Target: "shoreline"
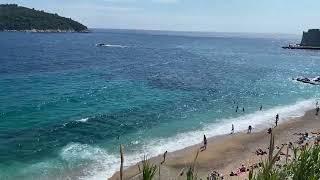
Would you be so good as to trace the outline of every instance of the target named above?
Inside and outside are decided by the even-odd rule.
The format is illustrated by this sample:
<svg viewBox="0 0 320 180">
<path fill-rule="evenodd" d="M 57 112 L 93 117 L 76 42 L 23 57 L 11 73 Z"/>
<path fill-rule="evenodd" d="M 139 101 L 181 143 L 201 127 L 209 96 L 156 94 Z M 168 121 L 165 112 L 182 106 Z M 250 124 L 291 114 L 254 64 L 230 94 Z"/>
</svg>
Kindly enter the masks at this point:
<svg viewBox="0 0 320 180">
<path fill-rule="evenodd" d="M 41 30 L 37 29 L 32 29 L 28 30 L 1 30 L 0 32 L 13 32 L 30 33 L 89 33 L 92 32 L 88 29 L 80 31 L 72 30 L 68 30 L 52 29 Z"/>
<path fill-rule="evenodd" d="M 230 171 L 235 171 L 243 164 L 248 167 L 252 164 L 260 161 L 262 157 L 255 154 L 256 149 L 260 148 L 264 150 L 268 147 L 269 139 L 266 129 L 253 130 L 252 134 L 247 134 L 244 132 L 240 132 L 230 135 L 221 135 L 208 138 L 208 143 L 207 150 L 200 152 L 197 161 L 198 178 L 205 178 L 210 172 L 214 170 L 224 175 L 225 179 L 245 179 L 247 175 L 231 177 L 229 175 Z M 302 133 L 320 130 L 320 116 L 315 116 L 315 110 L 313 109 L 305 112 L 302 117 L 290 118 L 281 123 L 273 130 L 275 137 L 276 145 L 280 145 L 283 143 L 294 142 L 298 137 L 293 133 Z M 161 179 L 185 179 L 185 171 L 183 176 L 179 176 L 180 173 L 186 170 L 193 160 L 197 151 L 202 144 L 192 145 L 181 150 L 174 151 L 167 154 L 166 162 L 161 167 Z M 135 179 L 136 175 L 139 173 L 137 164 L 127 167 L 124 171 L 125 179 Z M 150 158 L 150 162 L 158 165 L 163 160 L 162 155 Z M 109 180 L 117 180 L 119 176 L 119 172 L 115 172 Z M 156 174 L 157 177 L 158 172 Z"/>
</svg>

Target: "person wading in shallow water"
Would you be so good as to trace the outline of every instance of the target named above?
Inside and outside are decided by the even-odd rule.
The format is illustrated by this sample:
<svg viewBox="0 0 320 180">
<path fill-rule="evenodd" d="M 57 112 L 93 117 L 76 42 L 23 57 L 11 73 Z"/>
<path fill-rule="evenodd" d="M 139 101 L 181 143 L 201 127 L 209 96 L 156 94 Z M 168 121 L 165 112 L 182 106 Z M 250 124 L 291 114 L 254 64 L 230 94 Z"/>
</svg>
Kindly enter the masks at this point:
<svg viewBox="0 0 320 180">
<path fill-rule="evenodd" d="M 200 148 L 201 150 L 202 151 L 206 150 L 207 146 L 207 139 L 205 135 L 204 134 L 203 141 L 203 146 Z"/>
<path fill-rule="evenodd" d="M 262 111 L 262 104 L 260 107 L 260 111 Z"/>
<path fill-rule="evenodd" d="M 275 124 L 275 126 L 276 128 L 279 120 L 279 114 L 277 114 L 276 117 Z"/>
<path fill-rule="evenodd" d="M 234 132 L 234 124 L 232 124 L 231 134 L 235 133 Z"/>
<path fill-rule="evenodd" d="M 319 109 L 319 105 L 316 109 L 316 116 L 318 116 L 320 108 Z"/>
<path fill-rule="evenodd" d="M 250 124 L 248 127 L 248 132 L 246 133 L 250 134 L 252 130 L 252 126 Z"/>
</svg>

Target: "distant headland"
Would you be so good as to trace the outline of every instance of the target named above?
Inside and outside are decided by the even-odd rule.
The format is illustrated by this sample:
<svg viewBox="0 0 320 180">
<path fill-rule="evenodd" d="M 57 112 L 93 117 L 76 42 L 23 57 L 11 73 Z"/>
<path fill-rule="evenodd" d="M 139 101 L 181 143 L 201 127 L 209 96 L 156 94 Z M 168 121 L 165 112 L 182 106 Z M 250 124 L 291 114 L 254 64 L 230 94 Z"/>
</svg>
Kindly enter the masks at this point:
<svg viewBox="0 0 320 180">
<path fill-rule="evenodd" d="M 84 25 L 80 23 L 69 18 L 62 17 L 57 14 L 46 13 L 46 12 L 28 8 L 26 7 L 19 6 L 16 4 L 0 4 L 0 31 L 6 31 L 13 32 L 17 31 L 22 32 L 89 32 L 88 28 Z"/>
<path fill-rule="evenodd" d="M 300 44 L 290 44 L 287 46 L 282 47 L 282 48 L 287 49 L 309 49 L 320 50 L 320 30 L 318 29 L 310 29 L 306 32 L 303 32 L 303 34 L 302 39 Z"/>
</svg>

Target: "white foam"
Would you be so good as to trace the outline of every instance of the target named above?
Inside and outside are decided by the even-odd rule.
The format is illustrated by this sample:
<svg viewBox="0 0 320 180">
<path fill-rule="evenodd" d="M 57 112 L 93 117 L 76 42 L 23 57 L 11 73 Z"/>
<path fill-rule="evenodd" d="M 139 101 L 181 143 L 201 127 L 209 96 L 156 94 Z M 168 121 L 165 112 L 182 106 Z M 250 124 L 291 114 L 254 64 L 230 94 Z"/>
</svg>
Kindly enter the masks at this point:
<svg viewBox="0 0 320 180">
<path fill-rule="evenodd" d="M 103 44 L 105 45 L 100 45 L 104 47 L 108 47 L 121 48 L 125 48 L 128 46 L 119 45 L 107 44 Z"/>
<path fill-rule="evenodd" d="M 75 120 L 78 122 L 87 122 L 89 118 L 81 118 L 83 119 Z"/>
<path fill-rule="evenodd" d="M 288 106 L 281 106 L 270 109 L 269 110 L 261 111 L 235 118 L 226 119 L 222 119 L 217 122 L 210 124 L 205 124 L 203 128 L 199 130 L 178 134 L 174 137 L 149 140 L 148 143 L 142 143 L 144 144 L 140 151 L 125 155 L 125 167 L 127 167 L 141 161 L 144 155 L 151 157 L 159 155 L 166 151 L 174 151 L 182 149 L 186 147 L 200 143 L 204 134 L 209 137 L 230 133 L 231 128 L 231 124 L 235 124 L 235 132 L 243 131 L 247 129 L 248 125 L 252 125 L 256 131 L 269 127 L 274 124 L 275 115 L 279 112 L 280 118 L 280 124 L 294 117 L 303 116 L 306 111 L 314 108 L 314 98 L 309 100 L 304 100 Z M 65 160 L 70 161 L 77 159 L 86 159 L 94 161 L 95 165 L 91 167 L 87 174 L 83 179 L 97 180 L 109 178 L 119 169 L 120 160 L 118 154 L 111 154 L 100 148 L 82 144 L 70 144 L 63 149 L 61 155 Z"/>
<path fill-rule="evenodd" d="M 60 156 L 61 158 L 69 163 L 69 165 L 75 164 L 77 166 L 78 161 L 88 161 L 90 162 L 90 166 L 83 169 L 82 170 L 85 175 L 85 177 L 80 177 L 78 178 L 85 179 L 93 179 L 89 177 L 94 177 L 94 179 L 105 179 L 113 174 L 109 173 L 109 171 L 112 172 L 116 172 L 116 168 L 119 163 L 118 157 L 116 155 L 110 154 L 105 150 L 99 147 L 94 147 L 87 144 L 75 143 L 71 143 L 64 147 L 61 151 Z"/>
</svg>

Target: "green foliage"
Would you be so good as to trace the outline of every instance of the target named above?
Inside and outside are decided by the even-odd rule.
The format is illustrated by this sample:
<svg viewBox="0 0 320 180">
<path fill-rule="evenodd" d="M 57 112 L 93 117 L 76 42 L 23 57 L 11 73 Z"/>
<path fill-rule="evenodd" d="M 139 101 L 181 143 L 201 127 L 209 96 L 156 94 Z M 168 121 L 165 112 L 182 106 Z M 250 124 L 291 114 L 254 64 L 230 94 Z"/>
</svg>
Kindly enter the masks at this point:
<svg viewBox="0 0 320 180">
<path fill-rule="evenodd" d="M 275 167 L 276 158 L 279 156 L 279 152 L 283 149 L 281 148 L 275 156 L 273 156 L 274 144 L 274 138 L 271 134 L 269 149 L 269 157 L 267 161 L 263 162 L 261 167 L 255 175 L 251 169 L 249 176 L 249 180 L 283 180 L 287 179 L 294 180 L 320 180 L 320 146 L 313 146 L 309 148 L 303 148 L 300 152 L 298 148 L 293 149 L 294 154 L 294 158 L 290 163 L 286 163 L 286 166 L 283 168 L 279 168 Z"/>
<path fill-rule="evenodd" d="M 268 160 L 267 160 L 264 162 L 262 162 L 262 166 L 261 168 L 256 175 L 253 175 L 252 169 L 249 173 L 249 180 L 281 180 L 285 179 L 285 174 L 280 171 L 279 169 L 275 168 L 275 164 L 277 159 L 278 158 L 280 153 L 283 148 L 283 145 L 280 149 L 273 157 L 273 153 L 275 148 L 274 141 L 274 137 L 272 133 L 271 132 L 270 138 L 269 149 L 269 153 Z"/>
<path fill-rule="evenodd" d="M 187 176 L 187 180 L 197 180 L 197 173 L 195 168 L 196 162 L 197 159 L 199 154 L 199 150 L 198 150 L 194 159 L 194 160 L 190 166 L 186 174 Z"/>
<path fill-rule="evenodd" d="M 263 161 L 261 169 L 259 170 L 257 174 L 253 175 L 253 172 L 251 175 L 249 179 L 250 180 L 284 180 L 286 176 L 287 175 L 280 170 L 274 167 L 274 166 L 275 165 L 268 161 L 264 162 Z M 250 176 L 250 173 L 249 174 Z"/>
<path fill-rule="evenodd" d="M 292 177 L 289 179 L 296 180 L 301 180 L 305 179 L 312 180 L 316 180 L 320 179 L 320 147 L 318 146 L 312 146 L 314 147 L 304 149 L 301 151 L 297 159 L 289 164 L 284 170 L 285 171 L 286 171 L 289 177 Z"/>
<path fill-rule="evenodd" d="M 150 164 L 150 163 L 146 158 L 146 156 L 142 162 L 143 168 L 142 167 L 142 172 L 143 180 L 152 180 L 155 175 L 157 168 L 157 166 L 152 164 Z"/>
<path fill-rule="evenodd" d="M 0 7 L 0 31 L 7 30 L 15 30 L 19 31 L 36 29 L 37 30 L 57 30 L 74 31 L 78 32 L 87 30 L 87 27 L 69 18 L 62 17 L 56 14 L 52 14 L 44 12 L 45 11 L 40 11 L 19 6 L 15 4 L 2 4 Z"/>
</svg>

